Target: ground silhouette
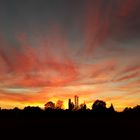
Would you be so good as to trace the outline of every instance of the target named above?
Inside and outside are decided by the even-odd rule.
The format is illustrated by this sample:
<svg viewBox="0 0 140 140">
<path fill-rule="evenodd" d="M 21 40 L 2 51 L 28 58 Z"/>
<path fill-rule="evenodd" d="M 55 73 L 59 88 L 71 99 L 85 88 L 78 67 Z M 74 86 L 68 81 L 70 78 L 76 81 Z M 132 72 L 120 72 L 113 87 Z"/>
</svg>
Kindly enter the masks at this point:
<svg viewBox="0 0 140 140">
<path fill-rule="evenodd" d="M 42 140 L 45 134 L 46 140 L 49 136 L 52 140 L 55 136 L 58 139 L 63 138 L 80 139 L 82 138 L 87 139 L 104 138 L 110 137 L 113 139 L 117 138 L 118 139 L 123 138 L 127 139 L 131 138 L 135 139 L 139 135 L 140 125 L 140 106 L 136 106 L 132 108 L 125 108 L 124 111 L 120 112 L 115 111 L 112 103 L 108 109 L 105 102 L 100 100 L 96 100 L 93 104 L 91 110 L 86 108 L 85 104 L 83 105 L 77 110 L 66 109 L 66 110 L 61 109 L 62 105 L 62 101 L 59 107 L 55 108 L 52 105 L 52 109 L 50 106 L 44 109 L 37 107 L 32 107 L 28 106 L 23 109 L 22 110 L 16 107 L 13 109 L 0 109 L 0 130 L 1 134 L 5 134 L 4 137 L 6 140 L 6 137 L 11 136 L 19 135 L 23 137 L 29 135 L 33 140 L 33 137 L 37 137 Z"/>
</svg>

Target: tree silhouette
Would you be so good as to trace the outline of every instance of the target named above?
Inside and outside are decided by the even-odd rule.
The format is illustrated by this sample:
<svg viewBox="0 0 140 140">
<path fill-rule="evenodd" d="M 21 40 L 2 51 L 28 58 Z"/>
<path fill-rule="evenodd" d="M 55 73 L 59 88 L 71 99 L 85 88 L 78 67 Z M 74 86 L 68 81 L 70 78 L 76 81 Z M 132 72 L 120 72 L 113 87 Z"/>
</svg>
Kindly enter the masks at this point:
<svg viewBox="0 0 140 140">
<path fill-rule="evenodd" d="M 82 110 L 86 110 L 87 107 L 85 103 L 81 104 L 80 105 L 80 109 Z"/>
<path fill-rule="evenodd" d="M 106 103 L 104 101 L 100 100 L 96 100 L 93 104 L 92 106 L 92 110 L 94 110 L 96 112 L 102 112 L 106 111 Z"/>
<path fill-rule="evenodd" d="M 47 102 L 44 106 L 45 106 L 45 109 L 55 109 L 55 103 L 54 103 L 51 101 Z"/>
<path fill-rule="evenodd" d="M 138 114 L 140 115 L 140 105 L 138 105 L 132 108 L 130 107 L 126 107 L 123 111 L 123 113 L 130 114 L 132 115 L 133 114 L 137 115 L 135 114 L 139 115 Z"/>
<path fill-rule="evenodd" d="M 27 113 L 40 113 L 41 111 L 41 109 L 37 106 L 28 106 L 24 107 L 23 111 Z M 19 110 L 17 107 L 15 110 Z"/>
<path fill-rule="evenodd" d="M 138 105 L 133 108 L 135 111 L 140 111 L 140 105 Z"/>
<path fill-rule="evenodd" d="M 115 110 L 113 105 L 112 103 L 108 109 L 109 112 L 115 112 Z"/>
<path fill-rule="evenodd" d="M 62 109 L 64 105 L 63 106 L 63 101 L 59 100 L 58 100 L 56 104 L 56 109 Z"/>
<path fill-rule="evenodd" d="M 127 107 L 122 111 L 125 112 L 131 112 L 132 110 L 132 108 L 131 107 Z"/>
</svg>

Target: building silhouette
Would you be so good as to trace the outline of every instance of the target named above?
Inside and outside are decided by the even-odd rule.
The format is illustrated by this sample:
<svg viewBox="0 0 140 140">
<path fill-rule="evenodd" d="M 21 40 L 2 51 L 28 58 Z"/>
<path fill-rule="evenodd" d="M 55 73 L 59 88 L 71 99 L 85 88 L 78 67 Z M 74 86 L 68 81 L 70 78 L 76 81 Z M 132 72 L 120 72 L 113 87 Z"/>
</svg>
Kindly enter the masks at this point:
<svg viewBox="0 0 140 140">
<path fill-rule="evenodd" d="M 77 109 L 75 110 L 79 109 L 79 98 L 76 94 L 74 97 L 74 103 L 73 103 L 70 98 L 68 101 L 68 109 L 70 110 Z"/>
<path fill-rule="evenodd" d="M 78 109 L 79 107 L 79 98 L 76 94 L 74 98 L 75 104 L 75 109 Z"/>
<path fill-rule="evenodd" d="M 68 101 L 68 108 L 69 110 L 73 110 L 74 109 L 74 105 L 72 101 L 71 100 L 70 98 Z"/>
</svg>

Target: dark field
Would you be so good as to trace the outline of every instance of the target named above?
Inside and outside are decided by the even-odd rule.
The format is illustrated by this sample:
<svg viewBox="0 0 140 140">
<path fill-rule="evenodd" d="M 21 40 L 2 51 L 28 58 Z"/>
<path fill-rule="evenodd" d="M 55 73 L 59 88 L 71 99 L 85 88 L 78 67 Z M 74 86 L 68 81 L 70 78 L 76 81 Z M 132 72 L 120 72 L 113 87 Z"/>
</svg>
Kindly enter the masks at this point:
<svg viewBox="0 0 140 140">
<path fill-rule="evenodd" d="M 130 139 L 134 140 L 136 139 L 140 140 L 140 117 L 139 115 L 129 114 L 123 114 L 119 113 L 107 115 L 102 113 L 97 115 L 97 114 L 90 113 L 84 114 L 86 113 L 56 113 L 48 114 L 50 113 L 42 114 L 30 114 L 26 113 L 28 114 L 11 114 L 1 115 L 0 120 L 0 128 L 1 136 L 4 139 L 10 138 L 13 139 L 19 138 L 17 139 L 29 139 L 27 138 L 34 139 L 34 138 L 41 139 L 78 139 L 76 140 L 83 139 L 107 139 L 109 138 L 113 140 L 114 139 Z"/>
</svg>

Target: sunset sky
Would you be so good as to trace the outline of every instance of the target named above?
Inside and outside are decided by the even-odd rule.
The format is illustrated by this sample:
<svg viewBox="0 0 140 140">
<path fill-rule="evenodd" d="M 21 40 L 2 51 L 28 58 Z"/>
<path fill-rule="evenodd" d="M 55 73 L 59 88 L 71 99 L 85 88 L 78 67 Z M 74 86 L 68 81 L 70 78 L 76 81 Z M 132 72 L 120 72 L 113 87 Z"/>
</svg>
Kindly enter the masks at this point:
<svg viewBox="0 0 140 140">
<path fill-rule="evenodd" d="M 64 101 L 65 108 L 67 108 L 68 97 L 73 99 L 74 95 L 78 95 L 82 104 L 85 101 L 89 108 L 96 99 L 100 99 L 106 101 L 108 107 L 112 102 L 116 110 L 121 110 L 127 106 L 132 107 L 140 103 L 140 0 L 1 0 L 0 3 L 0 108 L 12 108 L 16 106 L 22 108 L 27 105 L 43 107 L 46 102 L 51 101 L 55 102 L 59 99 Z"/>
</svg>

